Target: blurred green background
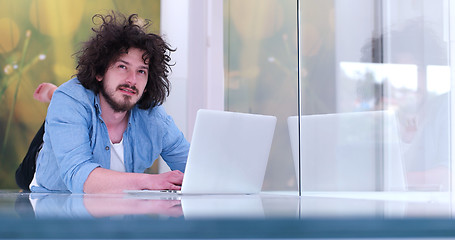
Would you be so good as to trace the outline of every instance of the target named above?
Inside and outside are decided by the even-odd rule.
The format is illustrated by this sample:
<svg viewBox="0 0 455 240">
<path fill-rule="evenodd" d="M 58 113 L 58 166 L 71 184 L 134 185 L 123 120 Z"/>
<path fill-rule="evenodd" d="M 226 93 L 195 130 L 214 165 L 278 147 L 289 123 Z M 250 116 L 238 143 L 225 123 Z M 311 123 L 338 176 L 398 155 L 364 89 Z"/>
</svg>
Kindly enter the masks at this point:
<svg viewBox="0 0 455 240">
<path fill-rule="evenodd" d="M 33 92 L 38 85 L 43 82 L 49 82 L 59 85 L 70 79 L 75 73 L 76 61 L 73 54 L 79 50 L 82 42 L 88 40 L 92 32 L 92 16 L 97 13 L 106 14 L 112 10 L 121 12 L 127 16 L 136 12 L 140 17 L 152 20 L 151 31 L 158 33 L 160 24 L 160 0 L 80 0 L 76 1 L 64 0 L 0 0 L 0 129 L 0 189 L 11 189 L 18 188 L 14 179 L 15 170 L 24 157 L 32 139 L 45 118 L 47 105 L 33 99 Z"/>
</svg>

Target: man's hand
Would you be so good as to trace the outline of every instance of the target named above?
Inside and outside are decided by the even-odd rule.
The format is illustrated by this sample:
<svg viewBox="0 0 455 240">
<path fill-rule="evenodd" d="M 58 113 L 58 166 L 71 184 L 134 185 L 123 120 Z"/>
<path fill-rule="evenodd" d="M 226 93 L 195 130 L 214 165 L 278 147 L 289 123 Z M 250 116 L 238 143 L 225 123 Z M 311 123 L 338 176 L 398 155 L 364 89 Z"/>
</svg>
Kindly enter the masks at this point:
<svg viewBox="0 0 455 240">
<path fill-rule="evenodd" d="M 36 89 L 33 95 L 33 97 L 37 100 L 42 102 L 49 103 L 51 100 L 54 92 L 57 88 L 57 86 L 53 84 L 49 83 L 41 83 Z"/>
<path fill-rule="evenodd" d="M 174 170 L 176 171 L 172 171 L 160 174 L 150 175 L 154 178 L 150 181 L 150 187 L 145 188 L 147 189 L 156 190 L 180 190 L 181 188 L 182 183 L 184 174 L 180 171 L 178 170 Z"/>
</svg>

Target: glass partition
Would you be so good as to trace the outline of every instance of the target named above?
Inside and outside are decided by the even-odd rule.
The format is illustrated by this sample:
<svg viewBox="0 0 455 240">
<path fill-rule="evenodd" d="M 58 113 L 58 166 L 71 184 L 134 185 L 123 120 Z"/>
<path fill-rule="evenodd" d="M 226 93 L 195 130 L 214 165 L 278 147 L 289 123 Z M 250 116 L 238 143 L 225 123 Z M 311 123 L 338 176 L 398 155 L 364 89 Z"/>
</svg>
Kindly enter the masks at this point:
<svg viewBox="0 0 455 240">
<path fill-rule="evenodd" d="M 300 79 L 301 83 L 300 122 L 295 121 L 300 129 L 300 139 L 294 136 L 294 141 L 300 141 L 301 186 L 303 191 L 446 191 L 450 189 L 450 119 L 449 96 L 451 87 L 448 55 L 449 51 L 449 12 L 447 0 L 425 1 L 354 0 L 342 1 L 325 0 L 321 1 L 301 0 L 299 4 L 300 15 Z"/>
<path fill-rule="evenodd" d="M 297 190 L 296 175 L 291 147 L 287 120 L 289 116 L 297 116 L 298 109 L 297 46 L 297 2 L 293 0 L 224 0 L 224 7 L 225 25 L 224 29 L 225 63 L 225 110 L 250 113 L 272 115 L 277 116 L 277 124 L 263 187 L 263 190 Z"/>
<path fill-rule="evenodd" d="M 341 2 L 332 0 L 268 1 L 250 1 L 226 0 L 224 5 L 225 17 L 225 110 L 275 115 L 279 117 L 263 190 L 296 190 L 299 182 L 302 191 L 447 191 L 450 187 L 450 91 L 451 87 L 449 61 L 449 0 L 430 1 L 350 0 Z"/>
</svg>

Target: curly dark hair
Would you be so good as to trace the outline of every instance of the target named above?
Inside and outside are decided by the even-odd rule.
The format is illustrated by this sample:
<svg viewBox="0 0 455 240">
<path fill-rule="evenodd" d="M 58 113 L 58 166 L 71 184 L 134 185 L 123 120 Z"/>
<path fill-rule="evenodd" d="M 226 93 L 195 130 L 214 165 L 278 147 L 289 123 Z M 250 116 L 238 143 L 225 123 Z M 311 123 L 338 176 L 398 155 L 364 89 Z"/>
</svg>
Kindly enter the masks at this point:
<svg viewBox="0 0 455 240">
<path fill-rule="evenodd" d="M 147 19 L 139 19 L 137 14 L 132 14 L 127 18 L 121 13 L 113 12 L 105 16 L 97 14 L 92 17 L 92 22 L 100 27 L 91 29 L 95 34 L 83 46 L 81 50 L 76 53 L 78 59 L 77 72 L 76 76 L 84 87 L 93 91 L 98 94 L 102 87 L 101 82 L 96 80 L 96 76 L 104 76 L 109 66 L 119 58 L 121 54 L 126 52 L 131 48 L 137 48 L 145 51 L 143 57 L 144 63 L 148 65 L 149 69 L 148 79 L 145 90 L 141 98 L 137 103 L 138 107 L 142 109 L 146 109 L 160 105 L 164 102 L 170 91 L 170 82 L 168 79 L 168 75 L 171 69 L 170 58 L 170 53 L 174 51 L 160 36 L 146 31 L 151 21 Z M 97 20 L 102 21 L 97 24 Z"/>
</svg>

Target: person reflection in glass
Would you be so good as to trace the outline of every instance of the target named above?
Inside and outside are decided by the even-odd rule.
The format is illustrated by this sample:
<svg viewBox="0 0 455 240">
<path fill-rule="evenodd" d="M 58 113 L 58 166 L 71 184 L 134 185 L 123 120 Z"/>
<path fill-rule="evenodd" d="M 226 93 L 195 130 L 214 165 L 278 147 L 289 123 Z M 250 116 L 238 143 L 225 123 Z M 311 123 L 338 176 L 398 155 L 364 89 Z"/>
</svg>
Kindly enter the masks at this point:
<svg viewBox="0 0 455 240">
<path fill-rule="evenodd" d="M 409 190 L 433 190 L 440 191 L 447 190 L 449 185 L 449 163 L 450 159 L 449 142 L 449 110 L 450 88 L 443 89 L 437 92 L 429 88 L 430 85 L 442 83 L 448 79 L 429 79 L 429 66 L 434 65 L 447 66 L 447 50 L 440 37 L 436 36 L 432 30 L 424 27 L 425 23 L 422 19 L 407 22 L 401 29 L 380 36 L 371 40 L 362 50 L 362 62 L 369 62 L 387 64 L 409 64 L 417 67 L 416 89 L 412 91 L 408 89 L 394 87 L 386 81 L 375 87 L 383 88 L 376 92 L 376 109 L 394 109 L 397 115 L 402 146 L 402 150 L 406 171 L 407 185 Z"/>
</svg>

